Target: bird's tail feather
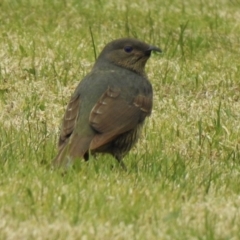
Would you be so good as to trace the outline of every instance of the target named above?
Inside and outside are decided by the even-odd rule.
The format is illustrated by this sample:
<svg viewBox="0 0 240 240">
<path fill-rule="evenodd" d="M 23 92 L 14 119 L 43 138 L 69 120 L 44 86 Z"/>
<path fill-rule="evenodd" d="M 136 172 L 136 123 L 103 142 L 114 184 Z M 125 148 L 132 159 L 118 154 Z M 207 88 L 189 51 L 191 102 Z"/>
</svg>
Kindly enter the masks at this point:
<svg viewBox="0 0 240 240">
<path fill-rule="evenodd" d="M 66 144 L 60 148 L 58 154 L 52 162 L 54 167 L 66 167 L 66 168 L 72 165 L 76 159 L 81 159 L 88 150 L 93 137 L 94 136 L 90 136 L 84 137 L 77 135 L 73 135 Z"/>
</svg>

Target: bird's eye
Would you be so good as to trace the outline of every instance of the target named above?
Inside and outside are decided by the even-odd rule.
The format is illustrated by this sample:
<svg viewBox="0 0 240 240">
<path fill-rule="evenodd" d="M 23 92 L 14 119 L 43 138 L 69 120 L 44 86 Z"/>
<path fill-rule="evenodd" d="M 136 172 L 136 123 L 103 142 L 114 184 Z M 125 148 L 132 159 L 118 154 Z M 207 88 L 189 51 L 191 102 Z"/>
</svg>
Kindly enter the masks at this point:
<svg viewBox="0 0 240 240">
<path fill-rule="evenodd" d="M 133 48 L 130 46 L 125 46 L 124 48 L 125 52 L 129 53 L 132 52 Z"/>
</svg>

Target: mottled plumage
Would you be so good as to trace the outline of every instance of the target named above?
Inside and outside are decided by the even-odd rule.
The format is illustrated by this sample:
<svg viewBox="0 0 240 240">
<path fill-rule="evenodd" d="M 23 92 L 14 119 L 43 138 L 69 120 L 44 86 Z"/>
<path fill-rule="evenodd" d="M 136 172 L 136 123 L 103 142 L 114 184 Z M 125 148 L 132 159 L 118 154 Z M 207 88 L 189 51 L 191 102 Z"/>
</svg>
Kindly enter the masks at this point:
<svg viewBox="0 0 240 240">
<path fill-rule="evenodd" d="M 123 38 L 111 42 L 107 44 L 99 56 L 91 72 L 80 82 L 72 96 L 68 105 L 64 116 L 58 146 L 60 151 L 52 163 L 56 166 L 67 166 L 77 159 L 82 158 L 88 161 L 89 151 L 93 154 L 98 153 L 110 153 L 124 166 L 122 159 L 130 150 L 137 140 L 142 126 L 146 117 L 151 115 L 153 94 L 151 84 L 146 76 L 144 68 L 147 61 L 151 54 L 151 51 L 160 51 L 160 49 L 135 39 Z"/>
</svg>

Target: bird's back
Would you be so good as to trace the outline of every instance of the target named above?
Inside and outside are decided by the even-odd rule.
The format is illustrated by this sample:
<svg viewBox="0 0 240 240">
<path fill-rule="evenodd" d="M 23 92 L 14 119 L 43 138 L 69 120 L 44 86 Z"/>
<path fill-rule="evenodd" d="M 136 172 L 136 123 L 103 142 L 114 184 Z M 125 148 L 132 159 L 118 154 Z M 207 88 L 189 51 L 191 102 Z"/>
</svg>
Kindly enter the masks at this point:
<svg viewBox="0 0 240 240">
<path fill-rule="evenodd" d="M 85 124 L 89 125 L 89 116 L 91 111 L 95 104 L 101 96 L 109 87 L 112 88 L 120 89 L 121 93 L 121 98 L 123 98 L 129 105 L 132 104 L 136 96 L 142 95 L 152 99 L 152 88 L 150 83 L 146 77 L 138 74 L 129 70 L 118 67 L 112 66 L 111 70 L 105 69 L 96 69 L 87 76 L 80 84 L 78 90 L 78 94 L 82 95 L 82 100 L 81 104 L 80 109 L 79 119 L 83 118 L 83 120 L 81 124 Z M 144 122 L 145 116 L 142 119 L 139 115 L 135 115 L 137 124 L 131 129 L 125 132 L 115 136 L 111 141 L 97 148 L 92 150 L 93 153 L 110 153 L 115 157 L 120 159 L 129 151 L 136 142 L 138 140 L 143 122 Z M 87 94 L 91 91 L 91 95 Z M 110 122 L 105 124 L 111 124 Z"/>
</svg>

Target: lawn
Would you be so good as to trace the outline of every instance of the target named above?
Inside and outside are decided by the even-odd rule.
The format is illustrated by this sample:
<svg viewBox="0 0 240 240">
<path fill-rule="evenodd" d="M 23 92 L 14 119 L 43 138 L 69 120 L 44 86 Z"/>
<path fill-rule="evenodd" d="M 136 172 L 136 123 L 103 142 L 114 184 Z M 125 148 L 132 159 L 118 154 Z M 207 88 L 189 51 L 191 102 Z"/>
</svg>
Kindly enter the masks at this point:
<svg viewBox="0 0 240 240">
<path fill-rule="evenodd" d="M 33 239 L 63 240 L 68 239 L 114 239 L 213 240 L 240 240 L 240 55 L 240 2 L 236 0 L 220 0 L 206 1 L 186 0 L 155 1 L 73 0 L 66 1 L 48 0 L 2 0 L 0 4 L 0 239 L 28 240 Z M 78 169 L 71 169 L 64 175 L 50 167 L 51 162 L 57 152 L 57 142 L 62 117 L 70 97 L 78 83 L 91 69 L 98 54 L 106 43 L 114 39 L 127 36 L 134 37 L 161 48 L 164 54 L 153 54 L 147 65 L 146 71 L 154 89 L 154 108 L 151 116 L 146 122 L 141 139 L 136 146 L 124 159 L 128 170 L 124 172 L 110 155 L 100 155 L 96 158 L 92 157 L 88 163 L 80 161 Z"/>
</svg>

